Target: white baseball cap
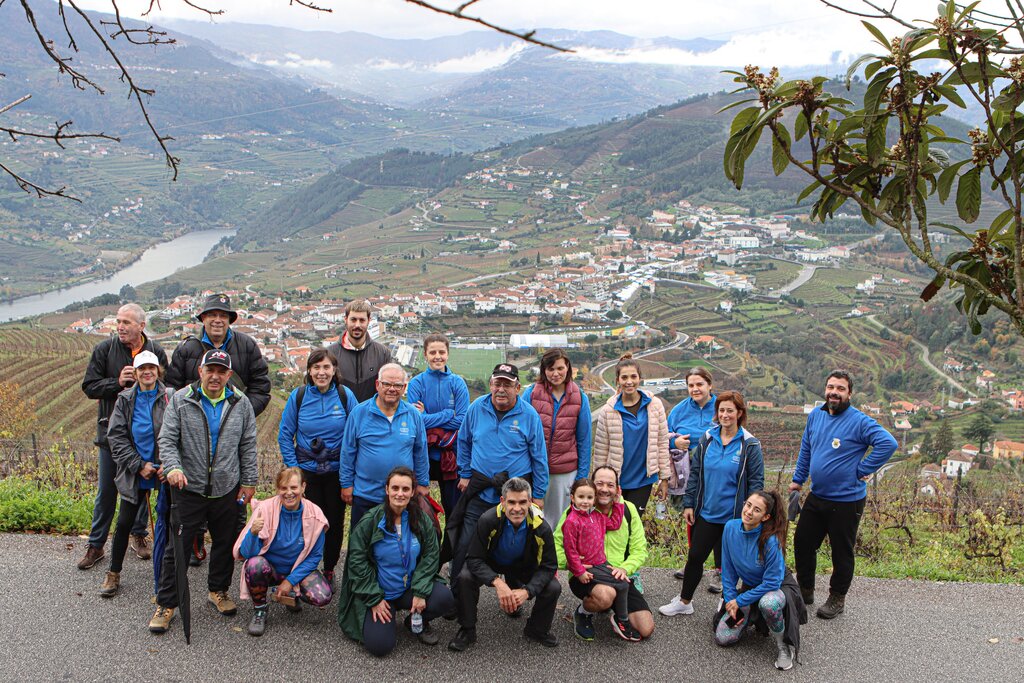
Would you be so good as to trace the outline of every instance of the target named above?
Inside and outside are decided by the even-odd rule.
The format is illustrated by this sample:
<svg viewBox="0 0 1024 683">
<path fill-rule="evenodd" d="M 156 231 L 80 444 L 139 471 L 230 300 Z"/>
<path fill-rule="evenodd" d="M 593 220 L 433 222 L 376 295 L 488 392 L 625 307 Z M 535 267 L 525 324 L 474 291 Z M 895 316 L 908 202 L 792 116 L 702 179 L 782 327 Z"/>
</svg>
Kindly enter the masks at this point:
<svg viewBox="0 0 1024 683">
<path fill-rule="evenodd" d="M 155 353 L 145 350 L 138 353 L 134 358 L 132 367 L 136 369 L 143 365 L 154 365 L 159 367 L 160 363 Z"/>
</svg>

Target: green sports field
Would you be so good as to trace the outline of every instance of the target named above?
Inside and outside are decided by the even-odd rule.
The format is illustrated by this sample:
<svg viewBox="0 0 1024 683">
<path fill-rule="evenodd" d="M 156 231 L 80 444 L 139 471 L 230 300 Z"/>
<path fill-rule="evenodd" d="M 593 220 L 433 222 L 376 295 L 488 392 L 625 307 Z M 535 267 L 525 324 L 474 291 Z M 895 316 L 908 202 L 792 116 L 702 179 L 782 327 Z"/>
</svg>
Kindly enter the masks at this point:
<svg viewBox="0 0 1024 683">
<path fill-rule="evenodd" d="M 490 350 L 486 349 L 466 349 L 453 347 L 450 351 L 448 366 L 454 372 L 468 379 L 484 379 L 488 378 L 495 365 L 503 360 L 501 349 Z M 415 355 L 414 366 L 417 371 L 422 371 L 427 367 L 421 350 Z"/>
</svg>

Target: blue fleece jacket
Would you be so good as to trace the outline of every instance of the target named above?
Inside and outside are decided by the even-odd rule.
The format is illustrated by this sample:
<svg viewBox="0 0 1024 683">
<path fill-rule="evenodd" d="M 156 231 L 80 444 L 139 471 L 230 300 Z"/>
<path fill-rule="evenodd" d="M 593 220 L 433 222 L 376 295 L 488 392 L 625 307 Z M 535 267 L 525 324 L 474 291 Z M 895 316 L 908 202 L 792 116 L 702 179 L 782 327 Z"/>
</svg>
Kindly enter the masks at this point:
<svg viewBox="0 0 1024 683">
<path fill-rule="evenodd" d="M 481 396 L 471 404 L 459 435 L 457 451 L 459 477 L 469 479 L 474 471 L 489 477 L 506 470 L 511 478 L 532 473 L 532 498 L 544 499 L 548 485 L 548 466 L 542 422 L 535 409 L 519 396 L 511 409 L 499 420 L 489 393 Z M 492 486 L 480 492 L 480 499 L 495 505 L 499 500 L 498 492 Z"/>
<path fill-rule="evenodd" d="M 384 483 L 389 472 L 396 466 L 403 465 L 413 469 L 418 485 L 429 486 L 429 463 L 426 444 L 426 435 L 422 417 L 418 411 L 405 401 L 401 401 L 391 421 L 378 409 L 375 395 L 353 409 L 343 437 L 339 477 L 341 488 L 354 487 L 354 495 L 380 504 L 385 498 Z"/>
<path fill-rule="evenodd" d="M 377 570 L 378 585 L 384 592 L 385 599 L 392 600 L 399 598 L 411 587 L 412 576 L 418 563 L 420 552 L 420 543 L 418 537 L 411 530 L 408 520 L 408 511 L 403 511 L 401 519 L 401 536 L 387 527 L 388 515 L 383 516 L 378 525 L 383 532 L 383 537 L 373 545 L 373 552 Z"/>
<path fill-rule="evenodd" d="M 781 588 L 785 572 L 785 558 L 774 535 L 766 539 L 764 557 L 759 557 L 758 540 L 761 530 L 761 525 L 750 531 L 745 530 L 740 519 L 733 519 L 726 523 L 722 540 L 722 575 L 723 597 L 726 602 L 735 599 L 741 607 L 755 604 L 767 593 Z M 748 589 L 739 595 L 736 586 L 739 578 Z"/>
<path fill-rule="evenodd" d="M 742 458 L 741 453 L 742 435 L 738 432 L 727 445 L 723 445 L 720 426 L 716 426 L 709 430 L 710 440 L 704 455 L 702 471 L 704 482 L 704 500 L 699 514 L 706 521 L 722 525 L 733 518 Z"/>
<path fill-rule="evenodd" d="M 591 463 L 592 441 L 592 413 L 588 396 L 581 389 L 580 394 L 581 401 L 580 406 L 580 412 L 576 422 L 575 436 L 577 455 L 577 470 L 576 479 L 583 479 L 589 476 Z M 554 432 L 558 413 L 564 398 L 564 393 L 561 399 L 551 398 L 554 402 L 551 434 L 548 435 L 548 440 L 554 438 Z M 524 392 L 521 399 L 532 406 L 532 394 L 535 385 L 531 385 Z"/>
<path fill-rule="evenodd" d="M 623 434 L 623 463 L 619 478 L 621 488 L 627 490 L 650 486 L 658 481 L 658 474 L 647 475 L 648 417 L 648 405 L 652 399 L 645 392 L 640 392 L 641 404 L 636 416 L 623 406 L 621 394 L 615 404 L 615 408 L 621 415 Z"/>
<path fill-rule="evenodd" d="M 450 431 L 458 430 L 462 425 L 470 404 L 468 388 L 463 378 L 453 373 L 447 367 L 442 371 L 429 369 L 413 377 L 407 389 L 407 399 L 410 404 L 423 403 L 425 411 L 422 415 L 425 429 L 440 428 Z M 431 460 L 440 460 L 440 448 L 429 448 L 429 456 Z"/>
<path fill-rule="evenodd" d="M 813 493 L 820 498 L 836 502 L 851 502 L 866 498 L 866 483 L 862 478 L 871 475 L 884 465 L 894 453 L 897 446 L 895 438 L 874 420 L 851 406 L 836 415 L 829 413 L 826 403 L 822 408 L 811 411 L 802 437 L 800 451 L 793 477 L 795 483 L 803 485 L 810 475 Z M 868 447 L 873 451 L 865 457 Z"/>
<path fill-rule="evenodd" d="M 670 432 L 689 436 L 689 450 L 695 449 L 701 437 L 706 431 L 712 427 L 715 414 L 715 408 L 716 396 L 712 393 L 703 407 L 699 406 L 692 398 L 687 398 L 676 405 L 669 414 L 667 418 L 667 424 Z M 674 437 L 669 447 L 677 448 Z"/>
<path fill-rule="evenodd" d="M 211 347 L 219 349 L 224 349 L 232 339 L 233 335 L 233 331 L 229 328 L 224 340 L 220 346 L 216 345 L 210 340 L 204 328 L 201 338 L 201 341 Z"/>
<path fill-rule="evenodd" d="M 270 563 L 278 574 L 285 575 L 290 584 L 296 586 L 316 569 L 322 559 L 326 533 L 321 532 L 308 556 L 297 566 L 293 566 L 304 548 L 304 541 L 302 533 L 302 514 L 304 503 L 300 503 L 298 510 L 291 511 L 282 506 L 279 523 L 274 536 L 264 556 Z M 262 542 L 257 534 L 250 531 L 245 536 L 239 550 L 241 555 L 247 559 L 258 555 L 262 547 Z"/>
<path fill-rule="evenodd" d="M 132 440 L 139 455 L 146 462 L 155 463 L 155 435 L 152 414 L 153 406 L 161 390 L 158 386 L 149 391 L 137 390 L 135 396 L 132 424 Z M 152 477 L 148 479 L 137 477 L 137 485 L 140 490 L 154 489 L 158 478 Z"/>
<path fill-rule="evenodd" d="M 308 450 L 314 438 L 322 439 L 327 450 L 340 448 L 348 417 L 345 407 L 337 391 L 336 385 L 333 381 L 325 393 L 312 385 L 306 385 L 301 406 L 297 406 L 298 389 L 292 390 L 281 417 L 279 428 L 278 442 L 284 464 L 289 467 L 297 466 L 312 472 L 317 471 L 316 462 L 308 461 L 299 463 L 296 456 L 296 446 Z M 351 389 L 343 386 L 350 407 L 354 410 L 358 403 Z M 330 471 L 337 472 L 340 466 L 337 461 L 330 464 Z"/>
</svg>

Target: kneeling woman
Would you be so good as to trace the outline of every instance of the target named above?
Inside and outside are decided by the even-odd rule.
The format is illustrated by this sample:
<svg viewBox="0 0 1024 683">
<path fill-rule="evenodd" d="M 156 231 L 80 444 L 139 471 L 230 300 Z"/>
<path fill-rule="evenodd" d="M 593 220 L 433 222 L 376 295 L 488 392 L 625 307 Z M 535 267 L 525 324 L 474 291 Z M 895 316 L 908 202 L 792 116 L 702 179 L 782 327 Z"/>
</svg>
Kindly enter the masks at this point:
<svg viewBox="0 0 1024 683">
<path fill-rule="evenodd" d="M 301 609 L 297 597 L 317 607 L 327 605 L 332 598 L 331 587 L 317 567 L 323 557 L 327 520 L 321 508 L 302 497 L 305 489 L 301 471 L 297 466 L 281 469 L 275 480 L 277 495 L 259 503 L 234 546 L 234 557 L 245 561 L 241 579 L 240 595 L 242 599 L 252 598 L 254 613 L 247 630 L 252 636 L 261 636 L 265 630 L 268 607 L 268 592 L 271 586 L 277 586 L 275 599 L 297 612 Z"/>
<path fill-rule="evenodd" d="M 454 600 L 450 591 L 437 575 L 439 570 L 439 545 L 432 519 L 413 501 L 416 480 L 412 470 L 400 465 L 389 473 L 385 485 L 386 501 L 367 512 L 350 532 L 338 614 L 339 627 L 351 638 L 360 642 L 375 656 L 386 656 L 396 645 L 396 609 L 407 609 L 411 613 L 405 620 L 406 627 L 417 633 L 421 643 L 435 645 L 439 639 L 429 625 L 432 620 L 454 609 Z"/>
<path fill-rule="evenodd" d="M 775 641 L 777 649 L 776 668 L 786 670 L 792 668 L 798 637 L 793 637 L 798 631 L 798 620 L 794 618 L 787 619 L 787 596 L 782 587 L 786 577 L 785 560 L 785 543 L 787 528 L 786 508 L 779 493 L 772 491 L 757 491 L 745 501 L 740 518 L 726 522 L 722 539 L 723 581 L 724 604 L 716 618 L 715 640 L 718 645 L 727 646 L 739 641 L 750 619 L 760 616 Z M 736 587 L 738 579 L 742 581 L 742 592 Z"/>
</svg>

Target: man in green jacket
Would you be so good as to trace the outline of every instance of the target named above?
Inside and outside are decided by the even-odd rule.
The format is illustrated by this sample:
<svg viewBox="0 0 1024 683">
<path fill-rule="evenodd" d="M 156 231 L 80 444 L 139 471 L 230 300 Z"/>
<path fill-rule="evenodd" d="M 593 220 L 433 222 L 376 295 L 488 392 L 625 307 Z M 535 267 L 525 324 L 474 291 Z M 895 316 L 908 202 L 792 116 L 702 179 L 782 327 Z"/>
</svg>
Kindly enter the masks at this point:
<svg viewBox="0 0 1024 683">
<path fill-rule="evenodd" d="M 618 530 L 608 530 L 605 537 L 605 552 L 613 573 L 619 580 L 631 580 L 628 596 L 628 608 L 630 625 L 645 639 L 652 635 L 655 627 L 652 613 L 640 589 L 638 571 L 646 560 L 648 553 L 646 537 L 639 513 L 633 504 L 623 500 L 626 508 L 623 523 Z M 594 640 L 593 615 L 611 609 L 615 596 L 615 590 L 610 586 L 594 583 L 583 584 L 574 577 L 569 578 L 569 588 L 582 602 L 574 614 L 575 632 L 583 640 Z M 616 471 L 608 465 L 597 468 L 591 475 L 596 491 L 596 509 L 606 515 L 611 515 L 612 504 L 622 499 Z M 558 522 L 554 536 L 559 568 L 567 568 L 563 542 L 562 527 L 566 517 L 567 510 Z"/>
<path fill-rule="evenodd" d="M 463 651 L 476 641 L 477 609 L 481 586 L 494 586 L 500 607 L 509 617 L 518 617 L 524 604 L 534 598 L 535 603 L 523 631 L 525 637 L 546 647 L 556 647 L 559 639 L 550 631 L 561 587 L 556 577 L 557 559 L 551 528 L 531 503 L 531 484 L 523 478 L 513 477 L 503 484 L 499 504 L 483 513 L 472 533 L 463 567 L 456 579 L 458 586 L 456 597 L 460 630 L 448 646 L 451 651 Z"/>
</svg>

